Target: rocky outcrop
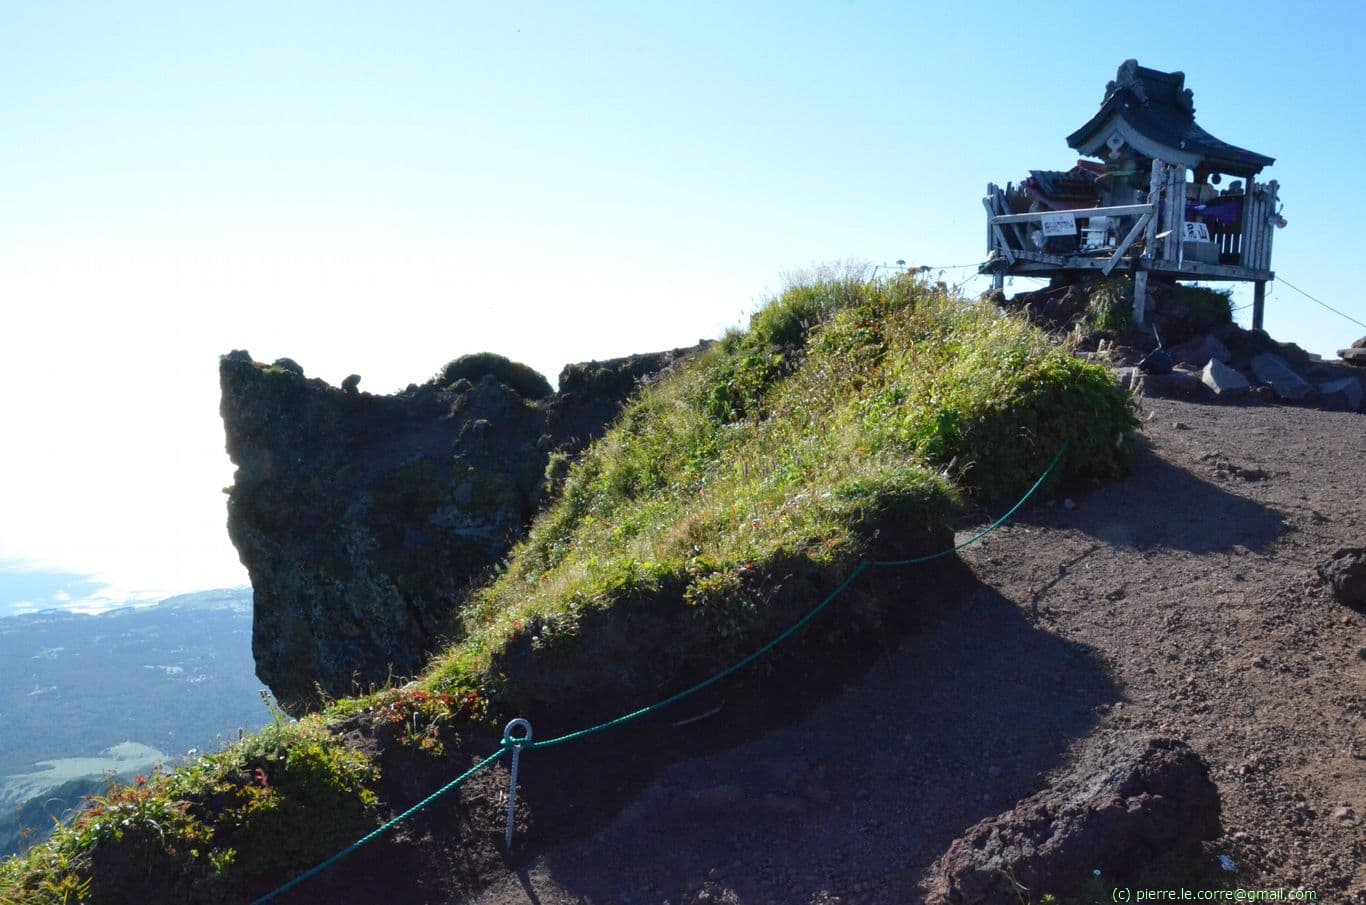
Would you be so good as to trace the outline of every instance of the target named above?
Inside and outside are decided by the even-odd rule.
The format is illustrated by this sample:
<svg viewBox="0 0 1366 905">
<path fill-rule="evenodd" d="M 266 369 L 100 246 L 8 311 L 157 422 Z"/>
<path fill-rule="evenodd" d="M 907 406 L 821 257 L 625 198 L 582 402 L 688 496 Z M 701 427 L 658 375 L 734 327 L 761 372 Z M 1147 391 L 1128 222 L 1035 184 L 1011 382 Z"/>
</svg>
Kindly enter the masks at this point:
<svg viewBox="0 0 1366 905">
<path fill-rule="evenodd" d="M 1058 784 L 1025 799 L 1009 812 L 981 821 L 953 843 L 932 869 L 928 901 L 958 905 L 1019 905 L 1022 889 L 1034 895 L 1072 896 L 1099 868 L 1108 879 L 1122 878 L 1159 860 L 1198 853 L 1201 841 L 1219 836 L 1219 796 L 1203 761 L 1182 741 L 1160 737 L 1137 737 L 1115 743 L 1084 760 Z"/>
<path fill-rule="evenodd" d="M 240 350 L 220 358 L 221 402 L 228 452 L 237 468 L 228 501 L 228 529 L 254 589 L 253 648 L 258 675 L 290 714 L 303 713 L 325 696 L 346 695 L 416 673 L 452 626 L 461 602 L 521 536 L 541 502 L 547 463 L 554 450 L 573 454 L 601 433 L 640 382 L 695 350 L 685 349 L 566 368 L 559 394 L 536 393 L 535 372 L 496 356 L 473 356 L 451 363 L 435 379 L 387 397 L 360 392 L 355 374 L 342 389 L 305 376 L 302 366 L 285 358 L 268 367 Z"/>
<path fill-rule="evenodd" d="M 1346 349 L 1337 350 L 1339 357 L 1346 363 L 1362 367 L 1366 367 L 1366 337 L 1363 337 L 1353 342 L 1352 346 Z"/>
<path fill-rule="evenodd" d="M 1359 547 L 1338 549 L 1330 560 L 1320 565 L 1317 570 L 1321 579 L 1328 584 L 1337 600 L 1343 604 L 1366 612 L 1366 548 Z"/>
</svg>

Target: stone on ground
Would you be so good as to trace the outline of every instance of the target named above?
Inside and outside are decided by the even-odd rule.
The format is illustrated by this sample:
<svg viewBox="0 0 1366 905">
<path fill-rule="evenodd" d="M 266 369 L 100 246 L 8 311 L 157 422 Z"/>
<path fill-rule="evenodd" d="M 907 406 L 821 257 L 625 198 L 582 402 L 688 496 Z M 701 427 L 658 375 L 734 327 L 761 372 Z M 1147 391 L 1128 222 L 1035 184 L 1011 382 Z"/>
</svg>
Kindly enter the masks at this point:
<svg viewBox="0 0 1366 905">
<path fill-rule="evenodd" d="M 1140 388 L 1144 395 L 1167 398 L 1192 396 L 1199 392 L 1201 381 L 1199 376 L 1192 372 L 1178 368 L 1164 374 L 1149 374 L 1141 375 Z"/>
<path fill-rule="evenodd" d="M 1316 392 L 1312 385 L 1296 374 L 1282 358 L 1270 353 L 1261 353 L 1252 358 L 1251 365 L 1254 374 L 1261 383 L 1269 387 L 1280 400 L 1290 402 L 1300 402 L 1310 400 Z"/>
<path fill-rule="evenodd" d="M 1196 855 L 1202 841 L 1220 835 L 1220 799 L 1204 761 L 1183 741 L 1162 737 L 1124 738 L 1084 761 L 1055 786 L 1028 797 L 1009 812 L 979 822 L 954 842 L 932 869 L 929 901 L 957 905 L 1019 905 L 1022 889 L 1064 897 L 1076 893 L 1098 867 L 1110 878 L 1123 878 L 1165 856 Z"/>
<path fill-rule="evenodd" d="M 1351 376 L 1318 384 L 1318 390 L 1326 408 L 1339 409 L 1349 411 L 1357 411 L 1361 410 L 1364 394 L 1360 380 Z"/>
<path fill-rule="evenodd" d="M 1197 369 L 1202 368 L 1210 361 L 1228 362 L 1232 357 L 1229 349 L 1214 335 L 1205 335 L 1185 342 L 1169 350 L 1175 362 Z"/>
<path fill-rule="evenodd" d="M 1231 399 L 1247 394 L 1250 388 L 1248 381 L 1240 372 L 1217 359 L 1210 359 L 1201 372 L 1201 382 L 1218 398 Z"/>
<path fill-rule="evenodd" d="M 1348 606 L 1366 611 L 1366 548 L 1340 548 L 1330 560 L 1320 565 L 1317 570 L 1321 578 L 1328 583 L 1338 601 Z"/>
</svg>

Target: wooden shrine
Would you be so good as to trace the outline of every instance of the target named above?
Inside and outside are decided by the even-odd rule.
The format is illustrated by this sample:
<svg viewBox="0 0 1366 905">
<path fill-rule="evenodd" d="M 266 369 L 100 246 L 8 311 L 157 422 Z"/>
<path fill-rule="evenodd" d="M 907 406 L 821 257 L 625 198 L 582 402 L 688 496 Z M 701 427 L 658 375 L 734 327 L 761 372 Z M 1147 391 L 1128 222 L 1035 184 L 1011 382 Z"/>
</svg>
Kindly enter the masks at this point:
<svg viewBox="0 0 1366 905">
<path fill-rule="evenodd" d="M 988 258 L 979 271 L 992 274 L 998 290 L 1008 275 L 1073 278 L 1086 273 L 1133 273 L 1135 323 L 1145 323 L 1149 279 L 1254 282 L 1253 327 L 1262 327 L 1266 283 L 1275 278 L 1271 268 L 1273 227 L 1286 225 L 1278 210 L 1278 182 L 1258 182 L 1256 178 L 1274 159 L 1218 140 L 1195 123 L 1192 91 L 1184 86 L 1184 73 L 1150 70 L 1128 59 L 1108 85 L 1099 112 L 1066 140 L 1083 158 L 1069 171 L 1033 171 L 1019 186 L 989 184 L 984 202 L 988 218 Z"/>
</svg>

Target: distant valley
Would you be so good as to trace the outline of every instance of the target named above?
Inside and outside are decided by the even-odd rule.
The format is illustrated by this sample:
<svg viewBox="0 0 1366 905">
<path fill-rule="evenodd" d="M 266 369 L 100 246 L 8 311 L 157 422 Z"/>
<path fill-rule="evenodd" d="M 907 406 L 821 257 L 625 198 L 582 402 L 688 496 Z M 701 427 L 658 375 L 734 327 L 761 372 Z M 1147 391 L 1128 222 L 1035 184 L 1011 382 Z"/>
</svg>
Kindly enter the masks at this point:
<svg viewBox="0 0 1366 905">
<path fill-rule="evenodd" d="M 44 832 L 83 795 L 101 789 L 110 773 L 128 779 L 185 754 L 189 749 L 210 750 L 235 738 L 239 729 L 255 730 L 272 719 L 260 697 L 251 650 L 252 593 L 249 587 L 181 595 L 152 606 L 125 607 L 94 616 L 55 610 L 0 618 L 0 855 L 22 848 L 21 827 Z"/>
</svg>

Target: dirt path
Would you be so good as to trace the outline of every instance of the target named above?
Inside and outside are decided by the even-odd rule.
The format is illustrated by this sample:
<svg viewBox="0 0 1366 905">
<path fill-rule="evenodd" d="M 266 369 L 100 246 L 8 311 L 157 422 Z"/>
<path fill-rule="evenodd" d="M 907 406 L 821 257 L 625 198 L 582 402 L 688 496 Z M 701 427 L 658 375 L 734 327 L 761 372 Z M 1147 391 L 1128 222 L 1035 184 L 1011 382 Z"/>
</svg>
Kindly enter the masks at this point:
<svg viewBox="0 0 1366 905">
<path fill-rule="evenodd" d="M 611 903 L 900 903 L 920 901 L 919 880 L 932 861 L 972 823 L 1006 809 L 1107 734 L 1155 730 L 1187 740 L 1208 762 L 1222 798 L 1225 833 L 1209 850 L 1235 859 L 1243 886 L 1316 889 L 1324 901 L 1366 902 L 1366 744 L 1362 723 L 1366 686 L 1366 618 L 1334 602 L 1313 569 L 1341 546 L 1366 544 L 1366 417 L 1251 404 L 1236 407 L 1147 400 L 1146 449 L 1130 479 L 1076 498 L 1076 507 L 1040 506 L 963 555 L 981 585 L 938 629 L 907 642 L 863 680 L 804 721 L 726 752 L 673 765 L 612 823 L 586 839 L 542 855 L 480 895 L 480 905 Z"/>
</svg>

